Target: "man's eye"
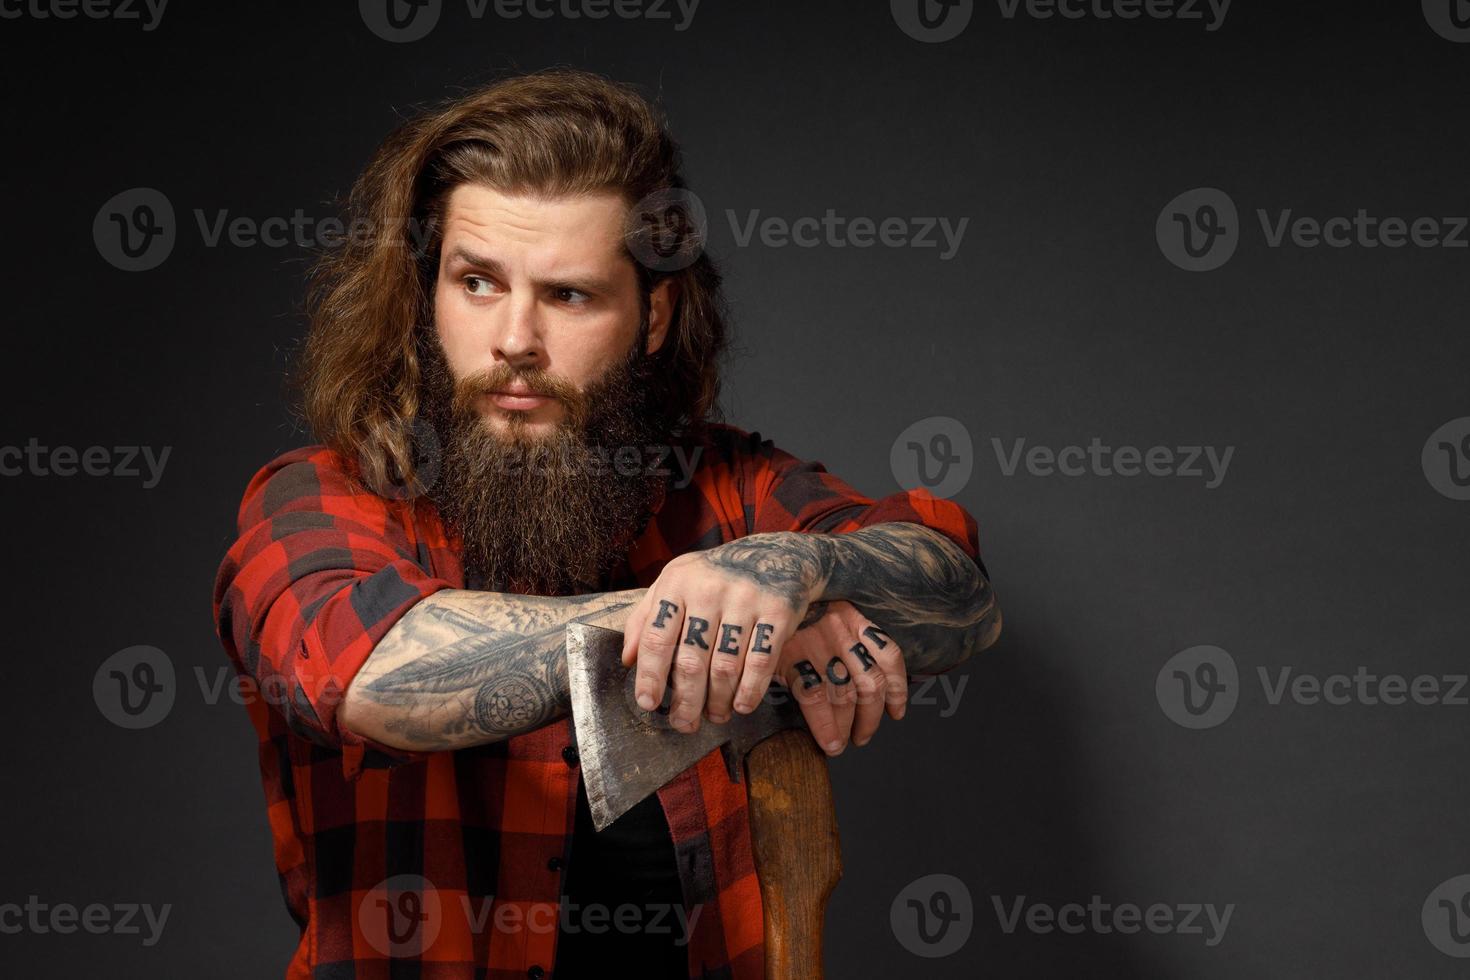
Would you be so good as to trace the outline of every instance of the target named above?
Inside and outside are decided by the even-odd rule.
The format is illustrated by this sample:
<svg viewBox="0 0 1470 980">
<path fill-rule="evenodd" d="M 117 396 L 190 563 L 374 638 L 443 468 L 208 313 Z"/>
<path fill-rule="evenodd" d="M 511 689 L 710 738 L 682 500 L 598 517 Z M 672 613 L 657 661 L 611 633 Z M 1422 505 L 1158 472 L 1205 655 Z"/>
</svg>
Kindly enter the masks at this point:
<svg viewBox="0 0 1470 980">
<path fill-rule="evenodd" d="M 554 291 L 554 295 L 557 301 L 567 303 L 578 305 L 585 303 L 591 298 L 588 295 L 578 290 L 570 288 L 559 288 Z"/>
<path fill-rule="evenodd" d="M 489 295 L 491 284 L 489 280 L 476 276 L 467 276 L 464 280 L 466 291 L 473 295 L 480 296 Z"/>
</svg>

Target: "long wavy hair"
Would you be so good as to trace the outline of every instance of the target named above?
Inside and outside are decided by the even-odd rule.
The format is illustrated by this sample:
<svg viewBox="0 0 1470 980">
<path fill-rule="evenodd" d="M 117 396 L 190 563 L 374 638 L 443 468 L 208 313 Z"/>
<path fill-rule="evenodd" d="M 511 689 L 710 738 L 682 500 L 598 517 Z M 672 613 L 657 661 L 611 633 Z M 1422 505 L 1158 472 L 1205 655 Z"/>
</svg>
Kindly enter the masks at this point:
<svg viewBox="0 0 1470 980">
<path fill-rule="evenodd" d="M 344 209 L 349 234 L 320 258 L 311 273 L 308 300 L 309 328 L 298 370 L 302 415 L 317 439 L 342 456 L 366 488 L 378 493 L 414 486 L 423 451 L 423 344 L 435 341 L 432 304 L 447 198 L 460 184 L 480 183 L 505 193 L 535 193 L 554 197 L 612 190 L 630 205 L 684 190 L 679 150 L 660 111 L 633 88 L 584 71 L 560 69 L 506 78 L 408 120 L 387 138 L 352 188 Z M 677 299 L 668 339 L 654 355 L 650 401 L 673 432 L 717 416 L 720 360 L 727 343 L 721 276 L 689 222 L 677 220 L 660 228 L 630 221 L 625 247 L 637 270 L 645 318 L 651 289 L 667 278 L 675 281 Z M 659 234 L 657 256 L 684 255 L 684 262 L 644 264 L 636 256 L 649 254 L 639 237 Z"/>
</svg>

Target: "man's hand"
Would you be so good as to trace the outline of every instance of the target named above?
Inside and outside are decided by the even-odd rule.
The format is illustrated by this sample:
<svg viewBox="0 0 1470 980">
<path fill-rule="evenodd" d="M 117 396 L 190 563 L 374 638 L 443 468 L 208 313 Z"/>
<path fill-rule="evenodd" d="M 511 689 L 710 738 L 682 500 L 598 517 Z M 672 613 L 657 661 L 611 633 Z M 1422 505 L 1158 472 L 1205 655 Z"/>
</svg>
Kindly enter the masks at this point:
<svg viewBox="0 0 1470 980">
<path fill-rule="evenodd" d="M 728 720 L 732 708 L 748 714 L 764 696 L 787 641 L 794 635 L 827 579 L 817 554 L 797 542 L 803 536 L 792 531 L 750 535 L 711 549 L 681 555 L 670 561 L 627 619 L 622 660 L 625 666 L 637 665 L 635 696 L 643 710 L 653 710 L 661 701 L 672 666 L 673 692 L 669 716 L 673 728 L 686 732 L 697 731 L 702 712 L 718 723 Z"/>
<path fill-rule="evenodd" d="M 909 683 L 902 653 L 897 642 L 847 601 L 814 602 L 803 624 L 783 647 L 775 677 L 792 692 L 818 745 L 831 755 L 840 754 L 850 738 L 853 744 L 864 746 L 878 729 L 884 710 L 896 721 L 905 715 Z"/>
<path fill-rule="evenodd" d="M 684 554 L 670 561 L 627 618 L 622 663 L 636 668 L 635 696 L 645 711 L 660 705 L 673 667 L 670 722 L 678 731 L 696 732 L 702 714 L 722 724 L 733 710 L 748 713 L 760 702 L 776 669 L 788 666 L 796 691 L 812 692 L 797 664 L 804 660 L 826 685 L 847 686 L 824 679 L 829 665 L 837 676 L 855 677 L 882 668 L 884 697 L 897 718 L 907 697 L 907 671 L 922 675 L 944 671 L 994 643 L 1002 622 L 990 586 L 977 563 L 945 535 L 917 523 L 883 522 L 842 533 L 773 532 L 749 535 L 705 551 Z M 848 602 L 858 615 L 870 618 L 850 643 L 846 634 L 855 623 L 838 619 L 835 649 L 797 651 L 783 660 L 783 651 L 815 602 Z M 869 738 L 881 712 L 875 707 L 863 715 L 859 733 Z M 864 654 L 877 664 L 863 672 Z M 827 732 L 839 727 L 835 713 Z M 863 638 L 862 654 L 853 647 Z"/>
</svg>

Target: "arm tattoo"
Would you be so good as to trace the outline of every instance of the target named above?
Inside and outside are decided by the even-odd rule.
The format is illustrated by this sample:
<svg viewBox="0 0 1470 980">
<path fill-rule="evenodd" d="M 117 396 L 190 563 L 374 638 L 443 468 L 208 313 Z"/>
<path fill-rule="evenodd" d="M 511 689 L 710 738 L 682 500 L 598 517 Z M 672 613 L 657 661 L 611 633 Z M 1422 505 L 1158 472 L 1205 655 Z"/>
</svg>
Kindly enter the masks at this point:
<svg viewBox="0 0 1470 980">
<path fill-rule="evenodd" d="M 953 542 L 937 531 L 915 523 L 891 522 L 872 525 L 849 533 L 813 537 L 818 550 L 827 554 L 828 577 L 822 597 L 846 599 L 882 629 L 869 630 L 865 638 L 880 650 L 885 644 L 884 635 L 898 641 L 908 672 L 920 674 L 944 670 L 993 644 L 1000 633 L 1001 617 L 991 585 L 976 563 Z"/>
<path fill-rule="evenodd" d="M 846 600 L 881 628 L 867 631 L 864 640 L 880 651 L 890 637 L 900 645 L 908 672 L 920 674 L 944 670 L 991 645 L 1000 633 L 1001 617 L 991 586 L 974 561 L 946 536 L 915 522 L 887 522 L 840 534 L 781 532 L 751 536 L 714 549 L 714 563 L 722 567 L 741 555 L 739 572 L 758 581 L 775 580 L 788 584 L 813 582 L 820 600 Z M 810 606 L 803 627 L 821 618 L 820 601 Z"/>
<path fill-rule="evenodd" d="M 567 597 L 543 597 L 444 589 L 410 609 L 379 642 L 350 687 L 399 747 L 417 751 L 451 750 L 501 740 L 542 727 L 570 714 L 570 697 L 565 654 L 565 627 L 573 620 L 618 627 L 640 594 L 639 590 Z"/>
</svg>

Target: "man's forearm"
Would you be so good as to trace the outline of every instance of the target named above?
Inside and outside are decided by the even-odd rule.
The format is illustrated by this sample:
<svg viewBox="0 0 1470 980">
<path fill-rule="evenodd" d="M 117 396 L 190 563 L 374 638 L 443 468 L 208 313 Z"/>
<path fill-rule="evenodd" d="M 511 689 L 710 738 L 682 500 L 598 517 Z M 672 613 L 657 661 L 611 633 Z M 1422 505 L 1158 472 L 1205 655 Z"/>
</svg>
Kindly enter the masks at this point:
<svg viewBox="0 0 1470 980">
<path fill-rule="evenodd" d="M 566 597 L 544 597 L 445 589 L 415 605 L 384 636 L 352 682 L 339 712 L 339 723 L 358 734 L 407 751 L 444 751 L 493 742 L 540 728 L 570 713 L 570 700 L 565 652 L 565 627 L 573 620 L 620 628 L 642 589 Z"/>
<path fill-rule="evenodd" d="M 974 561 L 943 534 L 916 523 L 887 522 L 840 534 L 778 532 L 739 539 L 726 546 L 718 560 L 731 570 L 754 576 L 776 588 L 789 586 L 794 595 L 806 583 L 816 582 L 817 601 L 847 600 L 897 641 L 910 674 L 942 672 L 994 643 L 1000 632 L 1001 617 L 992 589 Z"/>
</svg>

